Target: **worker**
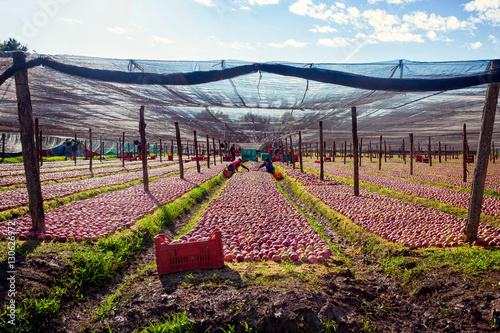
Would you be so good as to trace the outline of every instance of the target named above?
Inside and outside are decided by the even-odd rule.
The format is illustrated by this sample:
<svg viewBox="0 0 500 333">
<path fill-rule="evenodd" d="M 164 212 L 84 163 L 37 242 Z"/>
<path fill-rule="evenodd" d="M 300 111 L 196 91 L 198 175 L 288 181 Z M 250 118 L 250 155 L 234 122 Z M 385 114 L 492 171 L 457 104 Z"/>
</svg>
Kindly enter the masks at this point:
<svg viewBox="0 0 500 333">
<path fill-rule="evenodd" d="M 240 159 L 238 159 L 227 166 L 227 170 L 231 172 L 231 175 L 235 173 L 240 166 L 244 168 L 248 171 L 250 171 L 247 167 L 242 164 L 242 160 Z"/>
<path fill-rule="evenodd" d="M 275 169 L 270 159 L 269 158 L 265 158 L 265 160 L 263 164 L 259 166 L 258 170 L 259 169 L 263 167 L 266 167 L 266 171 L 269 173 L 273 174 L 275 173 Z"/>
<path fill-rule="evenodd" d="M 235 153 L 236 147 L 235 149 L 235 144 L 232 144 L 232 145 L 230 149 L 231 159 L 233 161 L 235 161 Z"/>
</svg>

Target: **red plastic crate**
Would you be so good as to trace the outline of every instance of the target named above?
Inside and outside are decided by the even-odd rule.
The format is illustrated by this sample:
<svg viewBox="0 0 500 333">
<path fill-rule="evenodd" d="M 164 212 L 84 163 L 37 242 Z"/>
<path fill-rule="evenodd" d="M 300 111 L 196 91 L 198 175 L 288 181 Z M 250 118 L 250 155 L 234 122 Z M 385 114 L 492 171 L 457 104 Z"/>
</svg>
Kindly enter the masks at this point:
<svg viewBox="0 0 500 333">
<path fill-rule="evenodd" d="M 278 180 L 281 180 L 282 178 L 282 174 L 280 173 L 274 173 L 274 177 Z"/>
<path fill-rule="evenodd" d="M 172 241 L 166 235 L 160 234 L 154 237 L 156 262 L 158 274 L 163 274 L 181 271 L 186 271 L 190 270 L 219 268 L 224 266 L 222 239 L 220 230 L 214 230 L 210 236 L 208 241 L 200 241 L 172 244 L 168 244 Z"/>
</svg>

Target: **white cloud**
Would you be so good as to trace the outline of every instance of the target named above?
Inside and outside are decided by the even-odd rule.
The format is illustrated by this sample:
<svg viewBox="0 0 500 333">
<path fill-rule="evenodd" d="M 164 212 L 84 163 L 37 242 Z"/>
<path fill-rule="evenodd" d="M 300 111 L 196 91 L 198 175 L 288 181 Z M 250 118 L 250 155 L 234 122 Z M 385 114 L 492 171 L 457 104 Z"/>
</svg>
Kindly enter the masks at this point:
<svg viewBox="0 0 500 333">
<path fill-rule="evenodd" d="M 167 38 L 157 36 L 153 36 L 151 40 L 152 40 L 152 42 L 164 43 L 166 44 L 173 43 L 173 41 Z"/>
<path fill-rule="evenodd" d="M 212 0 L 193 0 L 196 2 L 204 5 L 210 7 L 215 6 L 215 5 Z"/>
<path fill-rule="evenodd" d="M 377 3 L 378 2 L 386 2 L 389 4 L 403 5 L 409 3 L 415 2 L 421 0 L 369 0 L 368 3 L 373 4 Z"/>
<path fill-rule="evenodd" d="M 278 4 L 280 0 L 248 0 L 248 3 L 251 5 L 273 5 Z"/>
<path fill-rule="evenodd" d="M 251 10 L 251 8 L 247 6 L 242 6 L 238 9 L 245 10 Z"/>
<path fill-rule="evenodd" d="M 337 8 L 341 8 L 343 9 L 345 8 L 345 4 L 344 3 L 336 2 L 335 5 Z"/>
<path fill-rule="evenodd" d="M 467 3 L 466 3 L 464 7 L 466 11 L 472 12 L 473 11 L 477 11 L 484 12 L 490 9 L 496 9 L 500 8 L 500 0 L 474 0 Z"/>
<path fill-rule="evenodd" d="M 477 49 L 481 47 L 482 47 L 482 43 L 478 41 L 479 42 L 471 43 L 467 44 L 467 48 L 472 49 Z"/>
<path fill-rule="evenodd" d="M 366 19 L 368 24 L 373 27 L 374 31 L 385 31 L 400 23 L 400 19 L 395 15 L 387 14 L 385 10 L 375 9 L 377 10 L 367 10 L 361 15 Z"/>
<path fill-rule="evenodd" d="M 235 41 L 229 45 L 230 48 L 237 49 L 253 49 L 253 47 L 248 42 L 244 43 L 238 42 L 240 41 Z"/>
<path fill-rule="evenodd" d="M 454 16 L 444 17 L 437 15 L 433 13 L 429 15 L 425 12 L 417 11 L 419 12 L 414 12 L 409 15 L 403 15 L 403 21 L 410 24 L 416 28 L 431 31 L 442 31 L 469 30 L 476 28 L 473 23 L 466 21 L 461 21 Z"/>
<path fill-rule="evenodd" d="M 71 18 L 60 18 L 61 21 L 70 23 L 74 23 L 83 24 L 83 22 L 77 19 Z"/>
<path fill-rule="evenodd" d="M 325 33 L 334 32 L 338 32 L 338 30 L 329 26 L 323 26 L 315 25 L 315 28 L 308 30 L 312 32 Z"/>
<path fill-rule="evenodd" d="M 424 41 L 421 34 L 415 34 L 407 32 L 405 33 L 395 29 L 391 31 L 387 30 L 388 31 L 381 31 L 371 35 L 370 38 L 382 42 L 412 42 L 423 43 Z"/>
<path fill-rule="evenodd" d="M 495 36 L 491 35 L 489 35 L 488 38 L 488 40 L 492 42 L 494 44 L 498 44 L 500 43 L 500 39 L 499 41 Z"/>
<path fill-rule="evenodd" d="M 299 42 L 292 39 L 288 39 L 288 40 L 282 43 L 269 43 L 268 45 L 272 47 L 283 48 L 288 46 L 297 48 L 301 48 L 306 46 L 308 44 L 304 42 Z"/>
<path fill-rule="evenodd" d="M 317 44 L 320 45 L 331 47 L 338 47 L 350 45 L 346 38 L 340 37 L 333 37 L 335 38 L 327 39 L 319 39 Z"/>
<path fill-rule="evenodd" d="M 360 11 L 355 7 L 349 7 L 347 10 L 347 11 L 352 18 L 356 18 L 360 16 Z"/>
<path fill-rule="evenodd" d="M 116 27 L 108 28 L 108 32 L 109 31 L 116 34 L 125 34 L 129 32 L 124 28 L 119 26 L 114 26 Z"/>
<path fill-rule="evenodd" d="M 434 41 L 439 41 L 450 42 L 454 40 L 440 35 L 438 35 L 435 31 L 429 30 L 431 31 L 427 31 L 426 36 L 429 40 Z"/>
<path fill-rule="evenodd" d="M 322 3 L 318 5 L 314 5 L 311 0 L 300 0 L 289 6 L 290 13 L 291 12 L 298 15 L 304 16 L 306 15 L 317 19 L 326 20 L 330 17 L 333 12 L 330 9 L 326 10 L 326 5 Z"/>
</svg>

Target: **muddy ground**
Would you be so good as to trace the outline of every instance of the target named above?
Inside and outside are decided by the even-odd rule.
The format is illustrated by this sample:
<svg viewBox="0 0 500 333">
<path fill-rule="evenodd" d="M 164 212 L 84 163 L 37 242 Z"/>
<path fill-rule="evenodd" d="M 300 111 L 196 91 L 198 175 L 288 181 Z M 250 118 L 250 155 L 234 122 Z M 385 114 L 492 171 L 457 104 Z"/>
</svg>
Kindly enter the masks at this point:
<svg viewBox="0 0 500 333">
<path fill-rule="evenodd" d="M 229 329 L 233 324 L 237 332 L 406 332 L 495 332 L 492 323 L 492 309 L 500 308 L 500 294 L 498 285 L 492 286 L 500 280 L 500 272 L 493 271 L 481 276 L 467 276 L 444 265 L 430 274 L 413 276 L 419 281 L 410 289 L 383 272 L 377 262 L 377 256 L 358 253 L 355 246 L 337 235 L 327 221 L 307 210 L 304 204 L 299 205 L 321 225 L 330 239 L 351 262 L 347 263 L 341 256 L 333 256 L 321 264 L 290 263 L 285 265 L 272 262 L 229 264 L 220 269 L 186 272 L 158 276 L 154 265 L 154 246 L 150 241 L 146 248 L 124 272 L 98 290 L 92 290 L 79 301 L 69 300 L 62 308 L 60 317 L 55 319 L 43 332 L 110 332 L 132 332 L 161 321 L 171 315 L 185 311 L 192 320 L 196 332 L 216 332 Z M 32 257 L 18 257 L 18 284 L 25 290 L 42 290 L 50 286 L 70 268 L 58 252 L 49 252 Z M 166 235 L 174 237 L 202 204 L 198 204 L 173 227 L 165 230 Z M 102 305 L 111 294 L 115 296 L 115 305 L 102 312 Z M 418 257 L 417 252 L 407 254 Z M 5 262 L 0 272 L 5 272 Z M 0 290 L 4 297 L 5 288 Z"/>
</svg>

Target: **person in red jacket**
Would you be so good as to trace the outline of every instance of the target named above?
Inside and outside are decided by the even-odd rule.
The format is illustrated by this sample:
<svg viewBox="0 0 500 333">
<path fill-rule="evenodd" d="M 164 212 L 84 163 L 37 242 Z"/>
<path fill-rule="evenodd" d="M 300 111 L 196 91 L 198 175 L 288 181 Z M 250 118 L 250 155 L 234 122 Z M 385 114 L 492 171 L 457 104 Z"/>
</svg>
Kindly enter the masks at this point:
<svg viewBox="0 0 500 333">
<path fill-rule="evenodd" d="M 240 159 L 238 159 L 227 166 L 227 170 L 231 172 L 231 174 L 234 174 L 240 166 L 244 168 L 248 171 L 250 171 L 247 167 L 242 164 L 242 160 Z"/>
</svg>

